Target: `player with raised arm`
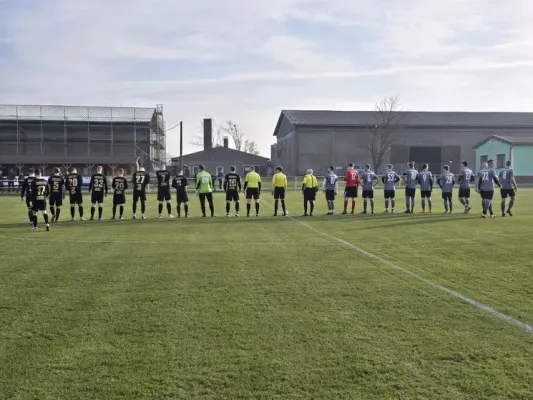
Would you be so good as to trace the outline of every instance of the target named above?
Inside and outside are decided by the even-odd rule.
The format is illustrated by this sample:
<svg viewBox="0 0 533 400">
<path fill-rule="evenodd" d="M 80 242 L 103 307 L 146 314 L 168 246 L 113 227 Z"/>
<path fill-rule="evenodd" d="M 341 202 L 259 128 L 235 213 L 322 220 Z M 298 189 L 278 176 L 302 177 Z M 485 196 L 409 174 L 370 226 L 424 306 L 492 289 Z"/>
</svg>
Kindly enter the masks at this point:
<svg viewBox="0 0 533 400">
<path fill-rule="evenodd" d="M 389 213 L 389 200 L 391 205 L 391 213 L 395 213 L 395 200 L 396 184 L 400 181 L 400 177 L 393 169 L 392 164 L 388 164 L 386 173 L 382 176 L 382 181 L 384 185 L 385 210 L 385 213 Z"/>
<path fill-rule="evenodd" d="M 226 195 L 226 216 L 229 217 L 230 216 L 231 202 L 235 202 L 235 216 L 239 217 L 240 204 L 239 197 L 239 193 L 242 189 L 241 177 L 236 171 L 236 167 L 231 165 L 230 172 L 224 177 L 223 188 Z"/>
<path fill-rule="evenodd" d="M 205 202 L 207 199 L 211 213 L 211 217 L 215 217 L 214 210 L 213 197 L 212 193 L 214 189 L 211 174 L 205 171 L 205 167 L 203 165 L 199 165 L 199 171 L 196 177 L 196 190 L 199 197 L 200 201 L 202 216 L 204 219 L 206 216 L 206 211 Z"/>
<path fill-rule="evenodd" d="M 318 182 L 317 178 L 313 174 L 313 169 L 308 169 L 306 174 L 303 179 L 302 186 L 302 191 L 304 203 L 304 212 L 303 216 L 313 216 L 314 207 L 314 203 L 316 199 L 316 194 L 318 191 Z M 308 202 L 310 207 L 308 215 L 308 206 Z"/>
<path fill-rule="evenodd" d="M 90 220 L 93 221 L 96 207 L 98 204 L 98 220 L 101 221 L 103 213 L 103 207 L 104 197 L 107 197 L 108 193 L 108 186 L 107 177 L 103 173 L 103 167 L 98 165 L 96 174 L 93 174 L 90 181 L 88 190 L 91 195 L 91 215 Z"/>
<path fill-rule="evenodd" d="M 442 198 L 444 202 L 445 214 L 449 212 L 451 215 L 453 212 L 453 203 L 452 201 L 453 187 L 455 184 L 455 178 L 453 174 L 449 170 L 449 165 L 444 165 L 442 173 L 438 179 L 437 182 L 442 191 Z"/>
<path fill-rule="evenodd" d="M 471 189 L 471 183 L 475 182 L 475 177 L 473 172 L 468 166 L 468 162 L 463 160 L 461 168 L 461 172 L 458 179 L 459 183 L 459 199 L 461 203 L 464 207 L 464 214 L 468 213 L 471 209 L 470 203 Z"/>
<path fill-rule="evenodd" d="M 335 173 L 335 166 L 329 166 L 328 171 L 324 177 L 323 186 L 324 191 L 328 209 L 327 215 L 333 215 L 335 206 L 335 198 L 338 192 L 338 177 Z"/>
<path fill-rule="evenodd" d="M 69 197 L 71 217 L 71 222 L 75 221 L 74 220 L 75 210 L 75 206 L 78 206 L 79 215 L 81 221 L 85 221 L 84 214 L 83 204 L 82 185 L 83 181 L 81 175 L 77 173 L 77 169 L 73 167 L 69 169 L 69 174 L 66 179 L 66 188 L 69 193 Z"/>
<path fill-rule="evenodd" d="M 374 214 L 374 187 L 379 179 L 377 175 L 371 170 L 369 164 L 365 164 L 364 171 L 361 175 L 362 184 L 363 188 L 362 190 L 363 206 L 363 210 L 362 214 L 367 214 L 367 202 L 370 201 L 371 213 Z"/>
<path fill-rule="evenodd" d="M 181 169 L 176 176 L 172 179 L 172 188 L 176 189 L 177 205 L 177 214 L 178 218 L 181 218 L 181 206 L 183 203 L 185 215 L 185 218 L 188 218 L 189 213 L 188 200 L 188 196 L 187 189 L 188 183 L 183 171 Z"/>
<path fill-rule="evenodd" d="M 261 182 L 261 178 L 259 174 L 255 171 L 254 167 L 250 167 L 249 172 L 245 175 L 244 190 L 246 194 L 247 206 L 247 218 L 250 214 L 252 200 L 255 200 L 255 205 L 256 217 L 260 216 L 259 215 L 260 204 Z"/>
<path fill-rule="evenodd" d="M 36 179 L 35 174 L 35 170 L 31 167 L 28 172 L 28 176 L 23 180 L 21 191 L 21 201 L 25 200 L 28 214 L 28 218 L 33 227 L 33 213 L 31 204 L 32 198 L 32 182 Z"/>
<path fill-rule="evenodd" d="M 51 222 L 57 222 L 59 219 L 61 208 L 63 202 L 64 196 L 64 188 L 65 182 L 62 176 L 59 168 L 55 168 L 54 173 L 48 180 L 49 189 L 50 191 L 49 204 L 51 216 Z"/>
<path fill-rule="evenodd" d="M 32 198 L 31 202 L 32 208 L 32 214 L 33 230 L 37 232 L 38 218 L 38 214 L 40 211 L 43 216 L 44 221 L 46 225 L 46 231 L 50 230 L 49 220 L 47 212 L 47 204 L 46 200 L 49 195 L 49 189 L 48 182 L 42 175 L 42 171 L 39 169 L 37 169 L 35 178 L 32 182 L 31 194 Z"/>
<path fill-rule="evenodd" d="M 425 213 L 426 209 L 426 198 L 428 203 L 428 209 L 429 213 L 432 213 L 432 192 L 434 183 L 432 174 L 429 170 L 428 164 L 424 164 L 422 171 L 420 171 L 417 179 L 420 187 L 421 197 L 422 213 Z"/>
<path fill-rule="evenodd" d="M 406 184 L 405 193 L 406 209 L 404 213 L 413 213 L 414 209 L 415 201 L 416 187 L 418 180 L 418 171 L 414 167 L 414 162 L 408 162 L 408 169 L 404 172 L 403 176 L 405 184 Z"/>
<path fill-rule="evenodd" d="M 514 171 L 511 167 L 512 164 L 510 160 L 506 162 L 506 167 L 500 171 L 499 176 L 499 180 L 501 184 L 501 207 L 502 217 L 505 217 L 506 213 L 510 216 L 513 216 L 512 209 L 515 203 L 515 199 L 517 188 L 516 181 L 514 175 Z M 510 197 L 509 205 L 506 212 L 506 201 L 507 197 Z"/>
<path fill-rule="evenodd" d="M 482 217 L 487 219 L 487 215 L 490 211 L 491 206 L 494 194 L 494 183 L 496 183 L 501 189 L 501 185 L 496 175 L 494 170 L 489 167 L 487 163 L 483 163 L 479 175 L 477 186 L 477 190 L 481 195 L 483 203 L 483 210 Z M 490 214 L 492 218 L 495 215 Z"/>
<path fill-rule="evenodd" d="M 354 200 L 358 197 L 359 175 L 358 170 L 355 170 L 353 163 L 349 163 L 344 177 L 345 182 L 344 201 L 344 209 L 342 214 L 347 214 L 348 200 L 351 199 L 351 214 L 354 214 L 356 205 L 356 200 Z"/>
<path fill-rule="evenodd" d="M 171 176 L 169 170 L 163 169 L 156 172 L 157 184 L 157 199 L 159 203 L 158 206 L 158 219 L 162 218 L 163 202 L 166 202 L 166 206 L 169 218 L 174 218 L 172 214 L 171 201 L 170 178 Z"/>
<path fill-rule="evenodd" d="M 278 166 L 275 173 L 272 178 L 272 194 L 274 198 L 274 216 L 277 216 L 278 213 L 279 201 L 281 201 L 282 208 L 283 212 L 283 216 L 287 215 L 285 200 L 288 184 L 286 175 L 283 172 L 283 168 L 280 166 Z"/>
<path fill-rule="evenodd" d="M 136 219 L 137 204 L 140 200 L 141 206 L 141 215 L 142 219 L 145 219 L 146 205 L 146 189 L 150 181 L 149 173 L 145 172 L 145 168 L 140 165 L 139 158 L 137 158 L 136 163 L 136 171 L 133 175 L 132 184 L 133 182 L 133 199 L 132 210 L 133 214 L 132 218 Z"/>
<path fill-rule="evenodd" d="M 119 207 L 119 219 L 121 220 L 123 219 L 124 207 L 126 202 L 126 198 L 125 193 L 128 188 L 128 184 L 127 180 L 124 176 L 124 169 L 120 168 L 118 171 L 118 176 L 113 178 L 111 186 L 113 190 L 113 198 L 112 219 L 115 220 L 116 216 L 117 207 Z"/>
</svg>

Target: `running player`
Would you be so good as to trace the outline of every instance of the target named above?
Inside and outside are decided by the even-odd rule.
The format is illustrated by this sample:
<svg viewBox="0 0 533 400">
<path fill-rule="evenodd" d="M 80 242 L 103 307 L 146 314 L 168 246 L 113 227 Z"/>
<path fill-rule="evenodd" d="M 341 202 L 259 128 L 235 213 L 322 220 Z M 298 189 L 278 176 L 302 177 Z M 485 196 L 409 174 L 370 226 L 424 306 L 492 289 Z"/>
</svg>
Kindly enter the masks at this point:
<svg viewBox="0 0 533 400">
<path fill-rule="evenodd" d="M 49 189 L 47 180 L 42 176 L 42 172 L 39 168 L 36 171 L 36 178 L 32 182 L 32 187 L 31 191 L 32 195 L 32 214 L 33 230 L 37 232 L 38 218 L 38 213 L 41 212 L 43 216 L 44 221 L 46 225 L 46 231 L 49 231 L 50 229 L 49 221 L 47 211 L 47 205 L 46 200 L 49 195 Z"/>
<path fill-rule="evenodd" d="M 333 166 L 329 166 L 328 171 L 324 177 L 323 188 L 324 191 L 328 209 L 327 215 L 333 215 L 334 213 L 335 202 L 335 198 L 338 192 L 338 176 L 334 173 L 335 167 Z"/>
<path fill-rule="evenodd" d="M 374 187 L 379 179 L 377 175 L 371 170 L 369 164 L 365 164 L 364 171 L 361 176 L 362 183 L 363 187 L 362 191 L 363 205 L 363 210 L 362 214 L 367 214 L 367 202 L 369 199 L 371 209 L 371 213 L 374 214 Z"/>
<path fill-rule="evenodd" d="M 445 165 L 443 169 L 443 172 L 438 179 L 437 182 L 439 186 L 442 190 L 442 198 L 444 202 L 445 214 L 449 212 L 451 215 L 453 212 L 453 204 L 452 199 L 453 187 L 455 184 L 455 178 L 453 174 L 449 170 L 449 166 Z"/>
<path fill-rule="evenodd" d="M 393 166 L 390 164 L 388 164 L 386 173 L 382 176 L 382 181 L 384 184 L 385 211 L 385 213 L 389 213 L 389 200 L 391 205 L 391 213 L 394 213 L 395 209 L 395 199 L 396 185 L 400 180 L 400 176 L 393 170 Z"/>
<path fill-rule="evenodd" d="M 124 169 L 120 168 L 118 171 L 118 176 L 113 178 L 111 187 L 114 191 L 113 194 L 113 198 L 112 219 L 116 218 L 117 207 L 119 207 L 119 219 L 121 220 L 123 219 L 124 207 L 126 202 L 126 198 L 125 194 L 128 187 L 128 183 L 126 178 L 124 176 Z"/>
<path fill-rule="evenodd" d="M 240 175 L 236 173 L 236 169 L 235 165 L 230 167 L 230 172 L 224 177 L 223 188 L 226 194 L 226 216 L 230 217 L 231 202 L 234 201 L 235 203 L 235 216 L 239 217 L 240 202 L 239 201 L 239 193 L 242 188 L 241 179 Z"/>
<path fill-rule="evenodd" d="M 274 216 L 277 216 L 279 204 L 279 200 L 281 202 L 283 212 L 283 216 L 287 215 L 285 200 L 287 189 L 288 184 L 286 175 L 283 172 L 283 168 L 280 166 L 278 166 L 275 173 L 272 178 L 272 194 L 274 198 Z"/>
<path fill-rule="evenodd" d="M 90 220 L 93 221 L 96 207 L 98 203 L 98 220 L 101 221 L 102 220 L 103 208 L 104 197 L 107 197 L 108 193 L 108 186 L 107 177 L 103 173 L 103 167 L 98 165 L 96 174 L 93 174 L 90 181 L 88 190 L 91 195 L 91 215 Z"/>
<path fill-rule="evenodd" d="M 74 220 L 75 210 L 75 206 L 78 205 L 79 216 L 81 221 L 85 221 L 83 216 L 84 212 L 83 206 L 82 183 L 82 176 L 77 173 L 77 169 L 74 167 L 69 169 L 69 174 L 66 180 L 66 188 L 69 193 L 69 197 L 71 216 L 71 222 L 75 221 Z"/>
<path fill-rule="evenodd" d="M 215 217 L 214 211 L 213 196 L 213 183 L 212 179 L 211 174 L 205 171 L 205 167 L 203 165 L 199 165 L 199 171 L 196 177 L 196 188 L 200 201 L 202 216 L 204 219 L 206 216 L 206 211 L 205 202 L 207 199 L 211 213 L 211 217 Z"/>
<path fill-rule="evenodd" d="M 494 170 L 489 168 L 487 163 L 483 163 L 482 168 L 479 173 L 477 188 L 478 192 L 480 192 L 483 203 L 483 210 L 482 217 L 487 218 L 491 205 L 493 199 L 494 191 L 494 183 L 496 183 L 501 189 L 501 185 L 496 175 Z M 492 218 L 495 215 L 490 214 Z"/>
<path fill-rule="evenodd" d="M 136 219 L 137 204 L 140 199 L 141 206 L 141 211 L 142 219 L 145 219 L 146 205 L 146 189 L 150 181 L 150 177 L 148 173 L 145 172 L 145 168 L 140 166 L 139 157 L 136 162 L 136 171 L 133 175 L 133 199 L 132 210 L 133 214 L 132 218 Z"/>
<path fill-rule="evenodd" d="M 501 185 L 501 207 L 502 217 L 505 217 L 506 213 L 510 216 L 513 216 L 512 209 L 515 203 L 515 199 L 517 188 L 516 181 L 514 175 L 514 171 L 511 167 L 512 164 L 511 161 L 506 161 L 506 168 L 502 169 L 499 174 L 499 178 Z M 506 211 L 506 201 L 507 197 L 510 197 L 509 205 Z"/>
<path fill-rule="evenodd" d="M 159 203 L 158 208 L 158 219 L 162 218 L 163 202 L 166 202 L 166 206 L 169 218 L 173 218 L 171 206 L 170 176 L 171 176 L 169 171 L 165 169 L 156 172 L 157 182 L 157 188 L 158 190 L 157 195 L 157 199 Z"/>
<path fill-rule="evenodd" d="M 461 168 L 461 173 L 458 179 L 460 185 L 459 188 L 459 199 L 461 203 L 464 207 L 464 214 L 468 213 L 471 209 L 470 203 L 471 187 L 470 188 L 471 183 L 475 182 L 474 174 L 472 170 L 468 168 L 468 162 L 463 160 Z"/>
<path fill-rule="evenodd" d="M 351 199 L 351 214 L 354 214 L 356 205 L 356 200 L 354 200 L 358 197 L 359 175 L 358 171 L 354 169 L 354 164 L 350 163 L 345 173 L 344 180 L 345 180 L 344 203 L 344 210 L 342 214 L 347 214 L 348 200 Z"/>
<path fill-rule="evenodd" d="M 188 184 L 187 179 L 184 175 L 183 171 L 181 169 L 176 176 L 172 179 L 172 188 L 176 189 L 177 201 L 177 215 L 179 219 L 181 216 L 181 205 L 184 205 L 185 218 L 188 218 L 189 211 L 188 202 L 187 186 Z"/>
<path fill-rule="evenodd" d="M 259 215 L 260 203 L 261 183 L 261 179 L 259 173 L 255 172 L 254 167 L 250 167 L 250 169 L 245 178 L 244 189 L 246 194 L 247 204 L 247 217 L 251 216 L 250 215 L 251 206 L 252 198 L 255 202 L 256 217 L 260 216 Z"/>
<path fill-rule="evenodd" d="M 416 189 L 417 182 L 418 176 L 418 171 L 414 167 L 414 162 L 408 162 L 408 168 L 403 175 L 405 184 L 406 184 L 405 193 L 406 209 L 404 213 L 413 213 L 414 209 Z"/>
<path fill-rule="evenodd" d="M 31 204 L 32 198 L 32 185 L 34 180 L 36 179 L 35 174 L 35 170 L 31 167 L 28 172 L 28 176 L 23 180 L 21 192 L 21 201 L 25 200 L 28 214 L 28 219 L 33 226 L 33 213 Z"/>
<path fill-rule="evenodd" d="M 314 207 L 314 203 L 316 199 L 316 194 L 318 191 L 318 182 L 317 178 L 313 174 L 313 169 L 308 169 L 306 174 L 303 179 L 302 187 L 302 191 L 304 203 L 304 212 L 303 216 L 313 216 Z M 310 206 L 308 215 L 308 207 L 307 202 Z"/>
<path fill-rule="evenodd" d="M 49 204 L 51 215 L 51 222 L 57 222 L 59 219 L 62 204 L 64 196 L 63 187 L 64 189 L 65 182 L 63 178 L 60 174 L 60 169 L 55 167 L 54 171 L 54 175 L 49 178 L 48 182 L 50 193 Z"/>
<path fill-rule="evenodd" d="M 433 176 L 429 169 L 428 164 L 424 164 L 422 171 L 420 171 L 417 179 L 420 186 L 421 197 L 422 213 L 425 213 L 426 207 L 426 198 L 428 203 L 428 210 L 430 214 L 432 211 L 432 198 L 431 198 L 433 187 L 434 182 L 433 181 Z"/>
</svg>

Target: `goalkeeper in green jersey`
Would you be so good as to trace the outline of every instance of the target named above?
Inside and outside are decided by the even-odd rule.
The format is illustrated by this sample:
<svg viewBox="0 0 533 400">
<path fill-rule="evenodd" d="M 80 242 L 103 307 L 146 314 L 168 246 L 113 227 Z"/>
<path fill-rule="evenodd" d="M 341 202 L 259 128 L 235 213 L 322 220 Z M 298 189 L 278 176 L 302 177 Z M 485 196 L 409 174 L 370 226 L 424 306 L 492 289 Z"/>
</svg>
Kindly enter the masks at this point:
<svg viewBox="0 0 533 400">
<path fill-rule="evenodd" d="M 202 214 L 205 219 L 206 215 L 206 210 L 205 203 L 206 199 L 207 199 L 212 217 L 216 216 L 214 214 L 213 193 L 213 183 L 212 179 L 211 174 L 205 171 L 205 167 L 203 165 L 199 165 L 199 172 L 196 178 L 196 189 L 199 196 Z"/>
</svg>

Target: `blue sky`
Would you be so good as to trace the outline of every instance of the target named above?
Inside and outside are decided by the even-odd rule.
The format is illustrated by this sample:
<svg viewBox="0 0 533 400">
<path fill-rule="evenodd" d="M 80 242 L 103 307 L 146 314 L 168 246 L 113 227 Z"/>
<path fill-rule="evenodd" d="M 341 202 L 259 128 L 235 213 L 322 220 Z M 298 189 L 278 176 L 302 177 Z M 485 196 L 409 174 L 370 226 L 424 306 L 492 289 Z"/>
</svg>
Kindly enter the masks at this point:
<svg viewBox="0 0 533 400">
<path fill-rule="evenodd" d="M 0 0 L 0 103 L 147 106 L 164 105 L 168 127 L 183 119 L 187 143 L 193 141 L 203 117 L 212 115 L 219 124 L 230 118 L 258 143 L 263 154 L 268 156 L 274 127 L 281 109 L 369 110 L 384 96 L 398 96 L 405 110 L 474 110 L 531 111 L 533 107 L 533 2 L 524 0 L 449 0 L 445 2 L 433 0 L 243 0 L 207 1 L 161 0 L 133 2 L 129 0 Z M 178 139 L 174 130 L 168 137 L 169 153 L 178 153 Z M 197 150 L 188 143 L 185 152 Z"/>
</svg>

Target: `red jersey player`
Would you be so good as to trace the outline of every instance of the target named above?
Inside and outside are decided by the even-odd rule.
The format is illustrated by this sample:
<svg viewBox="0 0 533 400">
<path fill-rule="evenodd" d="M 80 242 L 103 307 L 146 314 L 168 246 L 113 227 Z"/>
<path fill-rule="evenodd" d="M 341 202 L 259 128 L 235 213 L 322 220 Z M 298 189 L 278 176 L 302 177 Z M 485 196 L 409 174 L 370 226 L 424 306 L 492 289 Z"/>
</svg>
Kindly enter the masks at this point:
<svg viewBox="0 0 533 400">
<path fill-rule="evenodd" d="M 348 199 L 352 199 L 352 205 L 351 214 L 354 214 L 356 203 L 355 198 L 359 197 L 358 196 L 359 176 L 358 171 L 354 169 L 354 164 L 350 162 L 344 176 L 345 183 L 344 202 L 344 209 L 343 214 L 347 214 Z"/>
</svg>

